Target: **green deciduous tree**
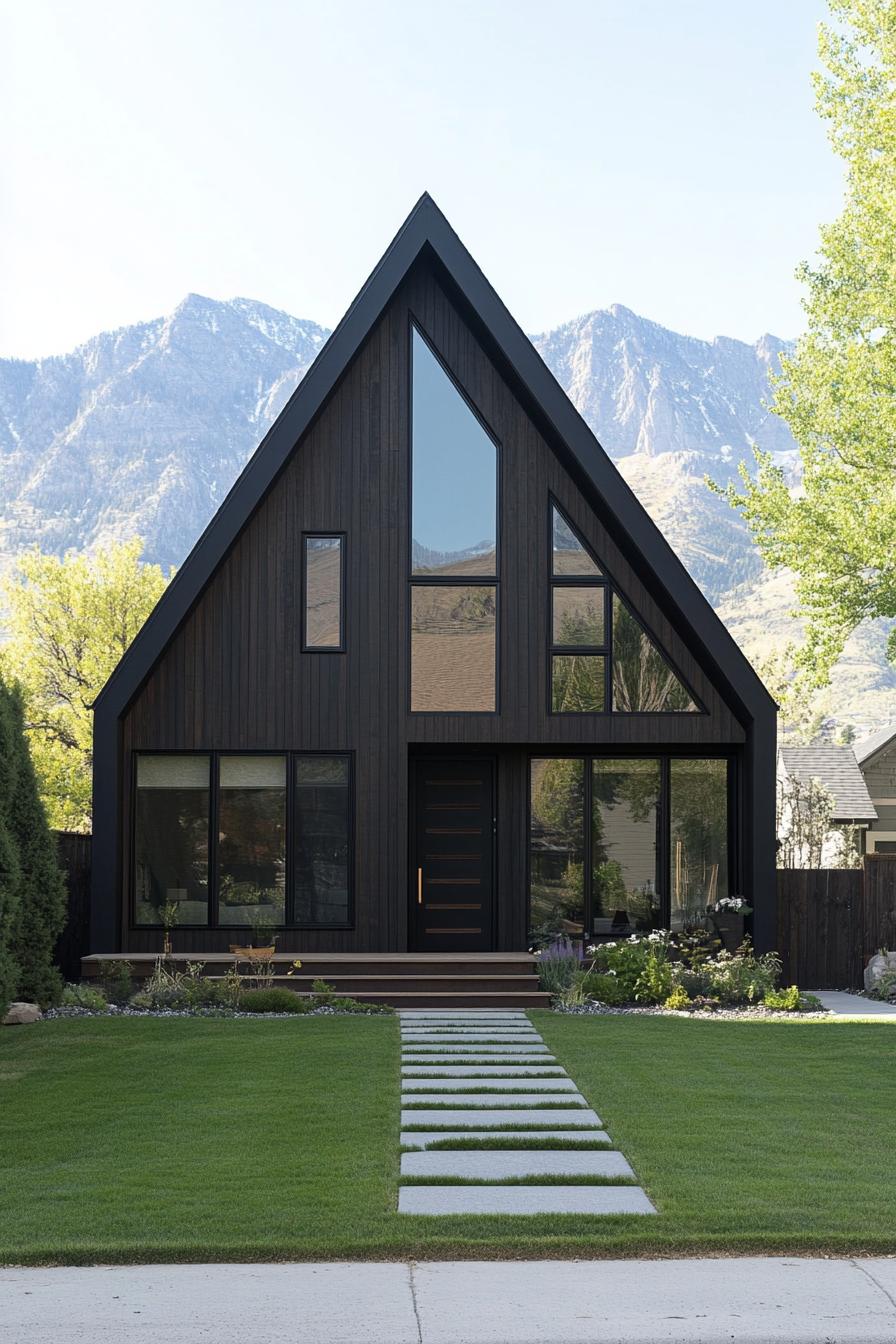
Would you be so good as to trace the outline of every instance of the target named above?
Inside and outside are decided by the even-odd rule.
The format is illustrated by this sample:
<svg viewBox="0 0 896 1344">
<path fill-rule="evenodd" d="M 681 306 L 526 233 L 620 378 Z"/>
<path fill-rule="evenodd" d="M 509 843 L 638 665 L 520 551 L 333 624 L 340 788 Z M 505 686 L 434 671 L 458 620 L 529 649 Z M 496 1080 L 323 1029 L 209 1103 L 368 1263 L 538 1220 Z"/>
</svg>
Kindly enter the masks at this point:
<svg viewBox="0 0 896 1344">
<path fill-rule="evenodd" d="M 849 634 L 865 619 L 896 616 L 896 7 L 891 0 L 829 0 L 833 22 L 820 28 L 819 50 L 824 70 L 814 77 L 818 110 L 828 124 L 831 142 L 846 168 L 846 199 L 841 217 L 822 229 L 818 263 L 802 265 L 808 327 L 775 383 L 774 410 L 788 423 L 801 451 L 804 488 L 793 495 L 769 454 L 756 453 L 755 477 L 746 463 L 741 465 L 741 486 L 722 491 L 745 518 L 767 564 L 795 571 L 797 594 L 806 625 L 806 643 L 797 655 L 802 676 L 813 685 L 825 684 Z M 896 637 L 890 637 L 889 655 L 896 660 Z"/>
<path fill-rule="evenodd" d="M 22 689 L 28 737 L 44 802 L 53 828 L 84 831 L 90 829 L 92 740 L 92 703 L 166 587 L 167 579 L 160 566 L 141 563 L 142 541 L 110 545 L 92 557 L 69 552 L 63 559 L 34 550 L 23 554 L 5 590 L 10 638 L 1 653 L 3 672 Z"/>
<path fill-rule="evenodd" d="M 0 678 L 0 1017 L 16 992 L 19 970 L 12 953 L 13 934 L 18 922 L 21 876 L 17 848 L 10 829 L 9 820 L 15 783 L 17 754 L 15 746 L 16 722 L 16 706 L 13 694 Z"/>
</svg>

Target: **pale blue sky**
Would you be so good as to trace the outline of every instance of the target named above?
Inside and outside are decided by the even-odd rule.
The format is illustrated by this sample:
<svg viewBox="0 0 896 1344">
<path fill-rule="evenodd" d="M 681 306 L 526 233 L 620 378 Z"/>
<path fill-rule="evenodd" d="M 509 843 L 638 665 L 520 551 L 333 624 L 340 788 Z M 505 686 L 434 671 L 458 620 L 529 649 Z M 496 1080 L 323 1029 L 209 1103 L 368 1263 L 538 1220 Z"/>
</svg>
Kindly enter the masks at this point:
<svg viewBox="0 0 896 1344">
<path fill-rule="evenodd" d="M 189 290 L 217 297 L 249 296 L 331 326 L 342 313 L 421 191 L 430 190 L 525 329 L 535 332 L 616 301 L 673 328 L 700 336 L 794 334 L 802 323 L 794 266 L 816 248 L 818 223 L 838 213 L 842 178 L 814 109 L 809 79 L 824 0 L 384 0 L 0 0 L 0 354 L 30 356 L 59 352 L 101 330 L 168 312 Z"/>
</svg>

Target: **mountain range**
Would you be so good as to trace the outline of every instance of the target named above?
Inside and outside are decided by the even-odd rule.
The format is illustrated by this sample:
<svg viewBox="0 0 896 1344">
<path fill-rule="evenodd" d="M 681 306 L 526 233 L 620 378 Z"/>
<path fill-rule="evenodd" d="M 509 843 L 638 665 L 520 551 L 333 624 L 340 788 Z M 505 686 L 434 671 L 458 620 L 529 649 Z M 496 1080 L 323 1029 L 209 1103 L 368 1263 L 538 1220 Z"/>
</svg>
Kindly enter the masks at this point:
<svg viewBox="0 0 896 1344">
<path fill-rule="evenodd" d="M 140 534 L 146 541 L 146 558 L 167 565 L 179 565 L 327 338 L 326 328 L 248 299 L 218 301 L 191 294 L 169 315 L 98 335 L 68 354 L 35 360 L 0 360 L 0 567 L 5 568 L 29 544 L 57 553 Z M 785 424 L 767 410 L 768 380 L 788 342 L 768 334 L 752 344 L 722 337 L 707 341 L 677 334 L 616 304 L 531 338 L 542 356 L 706 594 L 750 655 L 757 658 L 798 635 L 789 578 L 766 573 L 740 517 L 706 487 L 705 476 L 728 482 L 755 445 L 769 451 L 796 483 L 800 456 Z M 836 671 L 830 699 L 832 718 L 870 728 L 896 713 L 896 675 L 884 657 L 885 630 L 878 624 L 857 632 Z"/>
</svg>

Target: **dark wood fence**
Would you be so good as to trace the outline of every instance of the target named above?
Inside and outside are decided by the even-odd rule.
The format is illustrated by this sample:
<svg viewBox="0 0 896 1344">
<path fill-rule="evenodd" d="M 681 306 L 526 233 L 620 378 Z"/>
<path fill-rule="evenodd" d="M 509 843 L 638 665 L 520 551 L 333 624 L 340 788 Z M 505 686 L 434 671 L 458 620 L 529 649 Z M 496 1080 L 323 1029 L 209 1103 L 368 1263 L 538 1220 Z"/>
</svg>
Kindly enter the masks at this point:
<svg viewBox="0 0 896 1344">
<path fill-rule="evenodd" d="M 798 983 L 801 988 L 839 989 L 862 988 L 863 971 L 869 957 L 882 947 L 896 949 L 896 855 L 867 855 L 862 869 L 779 870 L 777 874 L 778 914 L 778 947 L 783 963 L 783 983 Z"/>
<path fill-rule="evenodd" d="M 91 872 L 91 834 L 55 832 L 59 862 L 67 876 L 68 894 L 68 919 L 56 947 L 55 959 L 66 980 L 80 980 L 80 958 L 89 953 L 89 903 Z"/>
</svg>

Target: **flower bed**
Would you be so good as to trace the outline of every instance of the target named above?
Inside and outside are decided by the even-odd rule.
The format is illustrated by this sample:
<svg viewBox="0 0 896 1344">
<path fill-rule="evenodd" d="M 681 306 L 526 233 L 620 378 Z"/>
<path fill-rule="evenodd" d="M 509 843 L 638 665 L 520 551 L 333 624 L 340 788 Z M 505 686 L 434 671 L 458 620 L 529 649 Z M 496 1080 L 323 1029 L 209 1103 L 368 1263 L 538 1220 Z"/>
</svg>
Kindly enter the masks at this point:
<svg viewBox="0 0 896 1344">
<path fill-rule="evenodd" d="M 722 1012 L 740 1014 L 745 1010 L 753 1015 L 816 1012 L 822 1007 L 814 997 L 801 994 L 796 985 L 780 988 L 781 962 L 775 953 L 756 955 L 747 939 L 734 951 L 719 950 L 718 940 L 702 929 L 685 935 L 658 930 L 588 947 L 585 956 L 564 939 L 539 955 L 539 973 L 542 986 L 553 995 L 552 1006 L 563 1011 L 643 1010 L 712 1015 Z"/>
<path fill-rule="evenodd" d="M 256 966 L 252 975 L 241 974 L 235 969 L 219 979 L 203 977 L 204 963 L 188 963 L 185 971 L 178 970 L 162 956 L 157 959 L 152 976 L 134 993 L 129 968 L 122 972 L 123 963 L 110 963 L 109 978 L 102 989 L 92 985 L 70 984 L 65 987 L 60 1005 L 48 1011 L 46 1017 L 79 1017 L 97 1015 L 181 1017 L 290 1017 L 298 1015 L 373 1015 L 395 1012 L 391 1006 L 360 1002 L 350 997 L 337 995 L 333 986 L 320 979 L 313 981 L 310 995 L 272 985 L 273 973 Z"/>
</svg>

